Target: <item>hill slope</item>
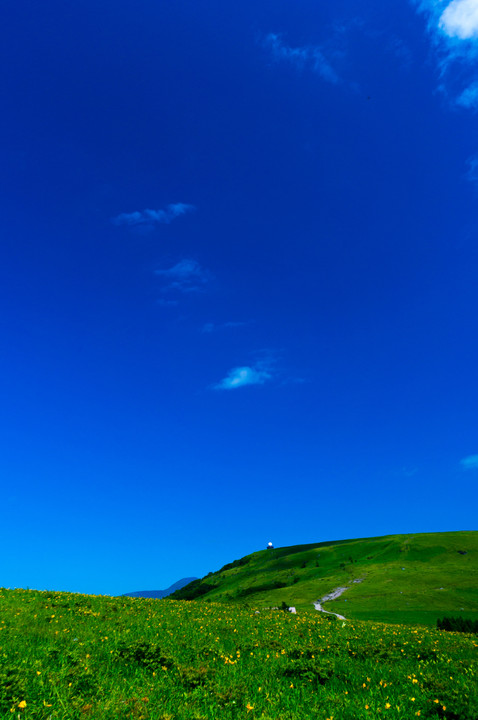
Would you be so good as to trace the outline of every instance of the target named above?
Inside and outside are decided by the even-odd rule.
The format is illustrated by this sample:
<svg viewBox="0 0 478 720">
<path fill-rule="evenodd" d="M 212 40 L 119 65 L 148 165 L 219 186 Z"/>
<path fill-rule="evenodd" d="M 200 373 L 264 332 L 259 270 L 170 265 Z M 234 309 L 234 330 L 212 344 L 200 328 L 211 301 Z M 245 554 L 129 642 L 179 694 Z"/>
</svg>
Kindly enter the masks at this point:
<svg viewBox="0 0 478 720">
<path fill-rule="evenodd" d="M 438 617 L 449 614 L 478 619 L 478 531 L 388 536 L 328 542 L 259 551 L 227 565 L 220 570 L 194 582 L 172 595 L 172 599 L 198 599 L 225 602 L 250 603 L 257 607 L 279 606 L 282 602 L 309 610 L 313 603 L 339 587 L 348 588 L 338 599 L 325 602 L 324 609 L 342 614 L 348 618 L 380 620 L 387 622 L 415 622 L 434 625 Z"/>
</svg>

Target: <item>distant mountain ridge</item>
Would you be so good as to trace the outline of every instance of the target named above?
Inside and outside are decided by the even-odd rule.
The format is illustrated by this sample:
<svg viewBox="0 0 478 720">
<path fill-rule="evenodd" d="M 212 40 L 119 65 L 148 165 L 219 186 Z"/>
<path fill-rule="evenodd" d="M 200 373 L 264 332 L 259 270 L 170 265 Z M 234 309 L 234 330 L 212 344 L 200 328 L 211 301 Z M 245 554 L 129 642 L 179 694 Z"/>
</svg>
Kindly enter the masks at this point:
<svg viewBox="0 0 478 720">
<path fill-rule="evenodd" d="M 166 597 L 172 593 L 183 588 L 198 578 L 192 577 L 187 577 L 179 580 L 168 588 L 164 590 L 141 591 L 137 591 L 123 594 L 122 597 L 148 598 L 161 599 Z"/>
</svg>

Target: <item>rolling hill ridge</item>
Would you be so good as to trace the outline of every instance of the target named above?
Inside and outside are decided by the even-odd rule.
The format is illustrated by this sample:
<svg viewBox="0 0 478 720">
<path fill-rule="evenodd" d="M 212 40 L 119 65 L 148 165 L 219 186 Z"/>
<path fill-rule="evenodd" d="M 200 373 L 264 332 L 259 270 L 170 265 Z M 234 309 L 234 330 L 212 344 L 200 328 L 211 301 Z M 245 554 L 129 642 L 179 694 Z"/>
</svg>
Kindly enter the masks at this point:
<svg viewBox="0 0 478 720">
<path fill-rule="evenodd" d="M 346 588 L 338 598 L 324 602 L 324 609 L 341 614 L 350 619 L 367 619 L 385 622 L 435 624 L 438 618 L 449 615 L 478 619 L 478 531 L 412 534 L 325 542 L 258 551 L 228 564 L 219 570 L 191 583 L 170 596 L 174 599 L 245 603 L 259 607 L 279 606 L 284 602 L 304 610 L 313 610 L 313 603 L 324 598 L 338 588 Z"/>
</svg>

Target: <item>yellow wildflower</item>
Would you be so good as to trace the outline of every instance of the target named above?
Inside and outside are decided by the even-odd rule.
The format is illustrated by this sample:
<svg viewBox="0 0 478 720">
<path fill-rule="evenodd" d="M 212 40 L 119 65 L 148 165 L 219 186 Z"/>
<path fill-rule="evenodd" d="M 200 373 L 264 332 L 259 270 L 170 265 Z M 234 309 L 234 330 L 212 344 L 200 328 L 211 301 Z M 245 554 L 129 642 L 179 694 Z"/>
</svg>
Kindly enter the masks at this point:
<svg viewBox="0 0 478 720">
<path fill-rule="evenodd" d="M 18 708 L 23 709 L 27 706 L 27 704 L 25 700 L 23 700 L 18 704 Z"/>
</svg>

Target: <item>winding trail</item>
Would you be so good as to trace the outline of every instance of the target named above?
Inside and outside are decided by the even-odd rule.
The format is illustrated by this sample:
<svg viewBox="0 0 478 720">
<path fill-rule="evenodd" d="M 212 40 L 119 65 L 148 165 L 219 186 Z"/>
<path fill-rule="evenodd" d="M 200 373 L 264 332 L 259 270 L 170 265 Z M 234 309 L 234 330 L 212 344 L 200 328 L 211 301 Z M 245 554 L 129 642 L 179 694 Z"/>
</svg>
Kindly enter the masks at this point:
<svg viewBox="0 0 478 720">
<path fill-rule="evenodd" d="M 333 591 L 314 603 L 314 607 L 317 611 L 322 612 L 326 614 L 330 614 L 335 615 L 338 619 L 342 620 L 346 620 L 345 616 L 329 611 L 325 610 L 322 606 L 323 602 L 334 600 L 341 596 L 344 592 L 350 589 L 350 585 L 348 586 L 342 586 L 337 588 Z M 352 580 L 352 584 L 356 584 L 362 582 L 363 578 L 359 579 Z"/>
</svg>

